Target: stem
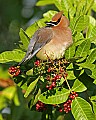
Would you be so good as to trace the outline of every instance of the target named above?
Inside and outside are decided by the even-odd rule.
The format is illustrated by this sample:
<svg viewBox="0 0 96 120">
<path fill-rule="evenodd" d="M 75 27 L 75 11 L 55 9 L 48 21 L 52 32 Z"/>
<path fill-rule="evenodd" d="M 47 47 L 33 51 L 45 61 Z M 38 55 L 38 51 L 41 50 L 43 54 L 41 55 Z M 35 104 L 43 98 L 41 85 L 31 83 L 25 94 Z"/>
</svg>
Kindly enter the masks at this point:
<svg viewBox="0 0 96 120">
<path fill-rule="evenodd" d="M 65 80 L 70 91 L 71 91 L 71 88 L 65 76 Z"/>
</svg>

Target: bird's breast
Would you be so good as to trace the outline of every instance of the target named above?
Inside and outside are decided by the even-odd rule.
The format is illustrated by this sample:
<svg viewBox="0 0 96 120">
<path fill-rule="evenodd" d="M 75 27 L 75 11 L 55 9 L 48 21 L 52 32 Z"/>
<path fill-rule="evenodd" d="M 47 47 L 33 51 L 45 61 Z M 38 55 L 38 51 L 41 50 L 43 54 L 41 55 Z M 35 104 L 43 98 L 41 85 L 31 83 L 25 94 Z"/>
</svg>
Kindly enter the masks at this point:
<svg viewBox="0 0 96 120">
<path fill-rule="evenodd" d="M 47 60 L 49 58 L 53 60 L 62 58 L 64 55 L 65 51 L 72 43 L 72 39 L 71 30 L 70 29 L 66 30 L 61 30 L 60 32 L 60 29 L 58 30 L 53 31 L 53 37 L 50 41 L 49 43 L 48 43 L 43 47 L 42 48 L 36 55 L 39 59 L 43 60 Z"/>
</svg>

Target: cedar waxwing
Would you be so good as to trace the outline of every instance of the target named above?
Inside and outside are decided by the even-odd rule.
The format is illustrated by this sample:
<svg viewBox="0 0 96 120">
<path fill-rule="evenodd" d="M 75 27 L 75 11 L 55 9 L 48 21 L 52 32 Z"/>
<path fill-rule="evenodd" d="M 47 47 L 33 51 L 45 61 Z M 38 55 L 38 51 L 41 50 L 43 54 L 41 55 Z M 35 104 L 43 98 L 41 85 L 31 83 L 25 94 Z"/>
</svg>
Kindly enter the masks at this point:
<svg viewBox="0 0 96 120">
<path fill-rule="evenodd" d="M 67 26 L 69 26 L 69 21 L 64 15 L 63 17 L 63 12 L 61 12 L 63 11 L 59 12 L 53 16 L 52 21 L 48 22 L 46 26 L 37 30 L 30 41 L 27 52 L 25 56 L 21 62 L 19 64 L 20 66 L 23 62 L 27 62 L 26 61 L 31 59 L 35 54 L 36 56 L 36 57 L 40 59 L 45 61 L 46 60 L 49 58 L 52 60 L 59 59 L 63 57 L 64 55 L 65 50 L 73 43 L 71 29 Z"/>
</svg>

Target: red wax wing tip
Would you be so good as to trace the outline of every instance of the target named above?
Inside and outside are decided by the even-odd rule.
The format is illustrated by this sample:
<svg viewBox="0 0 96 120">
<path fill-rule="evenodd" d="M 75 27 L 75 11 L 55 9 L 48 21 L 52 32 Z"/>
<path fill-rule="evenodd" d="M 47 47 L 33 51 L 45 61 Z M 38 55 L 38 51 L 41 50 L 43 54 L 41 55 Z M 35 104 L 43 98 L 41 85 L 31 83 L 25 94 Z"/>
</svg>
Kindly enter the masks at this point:
<svg viewBox="0 0 96 120">
<path fill-rule="evenodd" d="M 21 72 L 19 68 L 20 68 L 20 66 L 14 67 L 16 66 L 12 66 L 10 67 L 9 67 L 8 71 L 10 75 L 14 76 L 18 76 L 20 73 Z"/>
</svg>

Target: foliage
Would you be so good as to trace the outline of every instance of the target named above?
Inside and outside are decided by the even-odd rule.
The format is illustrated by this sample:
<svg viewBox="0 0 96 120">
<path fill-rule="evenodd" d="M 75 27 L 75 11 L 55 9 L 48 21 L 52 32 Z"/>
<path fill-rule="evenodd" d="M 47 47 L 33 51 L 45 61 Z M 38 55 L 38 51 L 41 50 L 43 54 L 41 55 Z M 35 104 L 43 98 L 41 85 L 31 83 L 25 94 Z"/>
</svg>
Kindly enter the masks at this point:
<svg viewBox="0 0 96 120">
<path fill-rule="evenodd" d="M 92 0 L 47 0 L 49 1 L 43 0 L 39 0 L 36 5 L 41 6 L 50 4 L 54 4 L 58 9 L 59 11 L 63 10 L 65 15 L 70 21 L 70 27 L 72 31 L 72 35 L 74 43 L 71 47 L 66 50 L 63 60 L 67 59 L 61 63 L 59 67 L 55 63 L 55 68 L 49 72 L 48 71 L 50 67 L 53 68 L 53 65 L 51 61 L 43 62 L 40 61 L 40 64 L 35 62 L 36 58 L 34 58 L 26 64 L 21 67 L 21 73 L 19 76 L 11 78 L 11 81 L 14 81 L 14 85 L 12 82 L 11 86 L 8 81 L 9 76 L 6 72 L 8 78 L 6 78 L 7 82 L 4 79 L 0 80 L 4 85 L 0 84 L 1 88 L 0 89 L 0 111 L 1 111 L 8 106 L 10 107 L 11 111 L 13 110 L 16 112 L 12 112 L 12 116 L 9 115 L 9 119 L 20 120 L 24 112 L 24 100 L 28 100 L 28 104 L 29 108 L 33 111 L 38 109 L 39 107 L 35 108 L 37 104 L 38 100 L 42 102 L 44 110 L 42 114 L 42 119 L 47 120 L 51 119 L 58 120 L 61 115 L 61 119 L 81 120 L 95 120 L 96 118 L 96 62 L 96 22 L 95 18 L 91 16 L 92 10 L 96 12 L 96 1 Z M 17 63 L 21 61 L 24 56 L 28 46 L 29 41 L 37 29 L 44 26 L 46 21 L 50 21 L 52 17 L 57 11 L 51 10 L 43 14 L 43 18 L 39 20 L 35 23 L 28 27 L 26 30 L 20 29 L 20 43 L 18 44 L 18 48 L 11 51 L 5 51 L 0 54 L 0 61 L 1 65 L 9 66 L 17 65 Z M 65 112 L 60 113 L 60 110 L 57 109 L 63 105 L 61 104 L 65 103 L 70 97 L 71 92 L 73 91 L 77 92 L 79 96 L 74 99 L 72 97 L 71 109 L 71 113 L 70 111 L 66 116 Z M 53 78 L 52 72 L 60 77 L 55 84 L 56 86 L 51 89 L 50 87 L 46 90 L 46 78 L 49 74 Z M 58 72 L 59 68 L 63 66 L 65 68 L 62 74 Z M 19 110 L 20 112 L 17 118 L 14 117 Z M 0 120 L 4 120 L 1 113 L 0 115 Z M 7 88 L 4 87 L 5 83 L 7 84 Z M 51 85 L 52 81 L 47 84 Z M 56 108 L 52 107 L 56 104 Z M 45 103 L 47 106 L 47 111 L 46 108 Z M 41 104 L 39 101 L 39 105 Z M 2 75 L 2 69 L 1 72 Z"/>
</svg>

